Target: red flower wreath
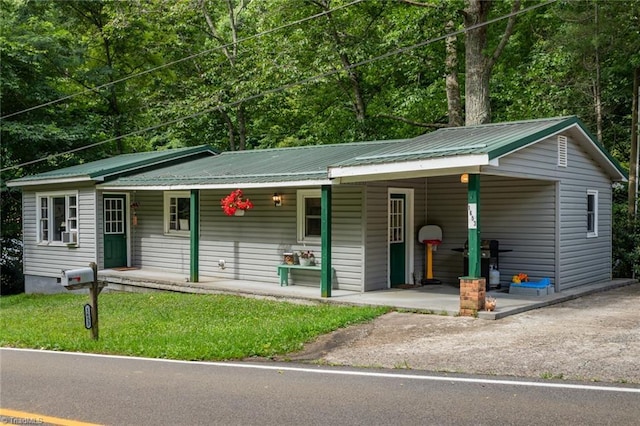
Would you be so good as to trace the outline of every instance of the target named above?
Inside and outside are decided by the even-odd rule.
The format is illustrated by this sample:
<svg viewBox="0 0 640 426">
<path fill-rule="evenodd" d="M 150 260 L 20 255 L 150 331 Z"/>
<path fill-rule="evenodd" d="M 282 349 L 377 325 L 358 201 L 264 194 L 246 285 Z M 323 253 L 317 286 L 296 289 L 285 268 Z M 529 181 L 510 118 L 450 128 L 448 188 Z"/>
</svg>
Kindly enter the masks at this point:
<svg viewBox="0 0 640 426">
<path fill-rule="evenodd" d="M 254 207 L 253 203 L 248 199 L 242 200 L 243 194 L 242 189 L 238 189 L 233 191 L 227 196 L 221 200 L 221 206 L 223 210 L 226 215 L 231 216 L 235 215 L 236 210 L 246 210 L 250 209 Z"/>
</svg>

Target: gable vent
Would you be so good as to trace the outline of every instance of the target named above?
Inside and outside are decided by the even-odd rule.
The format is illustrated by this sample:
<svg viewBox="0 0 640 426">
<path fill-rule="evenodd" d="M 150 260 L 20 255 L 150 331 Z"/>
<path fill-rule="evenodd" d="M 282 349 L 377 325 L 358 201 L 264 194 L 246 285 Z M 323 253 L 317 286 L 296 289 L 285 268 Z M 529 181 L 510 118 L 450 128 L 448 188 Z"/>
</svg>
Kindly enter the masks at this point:
<svg viewBox="0 0 640 426">
<path fill-rule="evenodd" d="M 565 136 L 559 135 L 557 140 L 558 144 L 558 166 L 563 167 L 567 167 L 568 160 L 567 147 L 567 137 Z"/>
</svg>

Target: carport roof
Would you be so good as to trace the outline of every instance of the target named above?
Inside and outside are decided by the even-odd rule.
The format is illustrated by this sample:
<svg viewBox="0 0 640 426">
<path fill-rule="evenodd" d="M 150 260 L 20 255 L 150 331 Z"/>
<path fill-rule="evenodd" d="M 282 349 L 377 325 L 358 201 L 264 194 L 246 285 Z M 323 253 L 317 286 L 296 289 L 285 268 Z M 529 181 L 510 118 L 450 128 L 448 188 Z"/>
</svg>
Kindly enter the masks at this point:
<svg viewBox="0 0 640 426">
<path fill-rule="evenodd" d="M 490 164 L 501 157 L 568 129 L 575 129 L 582 135 L 588 150 L 603 166 L 615 180 L 626 180 L 626 173 L 617 162 L 591 134 L 576 116 L 562 117 L 471 126 L 445 128 L 407 140 L 402 143 L 382 148 L 376 152 L 353 158 L 346 159 L 330 168 L 330 178 L 338 178 L 395 173 L 401 170 L 408 171 L 428 170 L 453 168 L 476 167 Z"/>
</svg>

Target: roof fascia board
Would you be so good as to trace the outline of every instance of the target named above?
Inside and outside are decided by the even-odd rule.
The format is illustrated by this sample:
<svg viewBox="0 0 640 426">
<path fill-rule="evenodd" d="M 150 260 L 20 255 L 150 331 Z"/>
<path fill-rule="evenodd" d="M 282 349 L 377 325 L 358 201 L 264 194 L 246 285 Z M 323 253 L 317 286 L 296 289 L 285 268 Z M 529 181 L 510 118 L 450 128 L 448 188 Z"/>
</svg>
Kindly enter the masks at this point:
<svg viewBox="0 0 640 426">
<path fill-rule="evenodd" d="M 617 175 L 621 181 L 626 182 L 628 179 L 628 174 L 612 156 L 601 145 L 586 128 L 578 123 L 576 123 L 575 128 L 584 135 L 586 139 L 590 141 L 591 143 L 596 149 L 600 156 L 604 158 L 605 162 L 610 170 L 611 175 L 613 176 Z"/>
<path fill-rule="evenodd" d="M 356 176 L 342 177 L 334 179 L 334 182 L 340 184 L 365 183 L 370 182 L 406 179 L 425 178 L 441 176 L 460 175 L 466 173 L 481 173 L 481 166 L 473 166 L 471 167 L 457 167 L 446 169 L 428 170 L 408 172 L 401 175 L 397 174 L 384 174 L 361 176 Z"/>
<path fill-rule="evenodd" d="M 95 187 L 104 191 L 137 191 L 156 190 L 167 191 L 171 190 L 212 189 L 235 189 L 239 187 L 246 188 L 301 187 L 309 186 L 330 185 L 336 183 L 330 180 L 320 179 L 318 180 L 284 181 L 279 181 L 259 183 L 242 183 L 242 182 L 222 184 L 211 184 L 157 185 L 124 185 L 120 186 L 118 185 L 100 184 Z"/>
<path fill-rule="evenodd" d="M 7 183 L 7 187 L 18 187 L 37 186 L 44 185 L 61 184 L 83 182 L 90 182 L 94 180 L 89 175 L 85 175 L 81 176 L 76 176 L 64 178 L 48 179 L 43 179 L 27 181 L 23 181 L 15 180 Z"/>
<path fill-rule="evenodd" d="M 489 156 L 486 154 L 472 154 L 413 161 L 363 165 L 356 166 L 334 167 L 329 167 L 328 175 L 330 179 L 341 178 L 360 177 L 360 180 L 366 180 L 366 176 L 389 175 L 405 175 L 412 172 L 419 172 L 423 173 L 434 170 L 443 170 L 455 168 L 489 165 Z"/>
<path fill-rule="evenodd" d="M 8 187 L 21 187 L 42 185 L 79 182 L 91 181 L 100 182 L 111 176 L 119 174 L 123 172 L 133 172 L 144 168 L 190 157 L 195 155 L 209 152 L 214 155 L 219 154 L 208 145 L 204 145 L 182 152 L 178 155 L 174 155 L 168 154 L 159 158 L 149 159 L 138 163 L 133 166 L 121 166 L 111 169 L 107 172 L 98 172 L 90 174 L 77 175 L 59 178 L 54 177 L 34 180 L 19 178 L 6 183 Z"/>
<path fill-rule="evenodd" d="M 537 132 L 496 149 L 490 151 L 488 156 L 492 159 L 501 157 L 507 154 L 511 153 L 535 143 L 543 139 L 551 136 L 567 128 L 576 123 L 578 117 L 568 117 L 568 118 L 546 129 Z"/>
<path fill-rule="evenodd" d="M 628 175 L 611 155 L 598 143 L 596 138 L 591 134 L 578 117 L 572 116 L 544 130 L 535 133 L 527 137 L 489 152 L 490 159 L 495 159 L 527 147 L 536 143 L 542 140 L 553 136 L 571 128 L 577 129 L 596 149 L 607 164 L 612 176 L 616 176 L 623 181 L 628 181 Z"/>
</svg>

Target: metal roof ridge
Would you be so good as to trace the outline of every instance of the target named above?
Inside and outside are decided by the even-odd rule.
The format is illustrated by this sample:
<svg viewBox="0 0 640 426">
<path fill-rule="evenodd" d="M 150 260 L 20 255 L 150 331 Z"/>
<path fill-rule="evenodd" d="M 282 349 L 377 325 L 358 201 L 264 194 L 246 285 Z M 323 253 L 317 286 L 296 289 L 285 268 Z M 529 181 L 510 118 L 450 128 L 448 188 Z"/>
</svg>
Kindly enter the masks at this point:
<svg viewBox="0 0 640 426">
<path fill-rule="evenodd" d="M 285 150 L 320 148 L 326 147 L 328 148 L 340 146 L 357 146 L 365 144 L 369 144 L 373 145 L 376 144 L 383 145 L 381 144 L 400 143 L 409 139 L 391 139 L 387 140 L 358 141 L 339 143 L 321 144 L 294 146 L 250 149 L 248 150 L 226 151 L 220 152 L 220 155 L 225 154 L 232 154 L 249 153 L 260 152 L 262 153 L 275 151 L 279 152 Z"/>
<path fill-rule="evenodd" d="M 153 179 L 158 181 L 167 180 L 186 180 L 209 179 L 213 178 L 216 179 L 239 178 L 256 177 L 288 176 L 293 176 L 314 175 L 320 173 L 326 173 L 326 170 L 315 170 L 317 171 L 295 172 L 280 172 L 256 174 L 229 174 L 211 175 L 179 176 L 174 175 L 170 176 L 154 176 Z M 132 182 L 148 180 L 148 178 L 138 178 L 136 174 L 132 176 L 120 178 L 124 180 Z"/>
<path fill-rule="evenodd" d="M 353 160 L 380 159 L 384 158 L 397 157 L 413 155 L 427 154 L 432 153 L 449 152 L 459 150 L 464 150 L 482 148 L 486 148 L 488 144 L 479 144 L 464 146 L 446 147 L 415 151 L 395 153 L 374 155 L 362 156 L 355 157 Z"/>
<path fill-rule="evenodd" d="M 464 126 L 450 127 L 442 128 L 435 131 L 437 132 L 442 131 L 446 131 L 463 129 L 491 127 L 520 125 L 521 124 L 540 122 L 552 122 L 563 121 L 571 119 L 575 119 L 578 117 L 574 115 L 569 115 L 567 116 L 563 116 L 544 118 L 530 119 L 514 121 L 502 122 L 479 124 Z"/>
</svg>

